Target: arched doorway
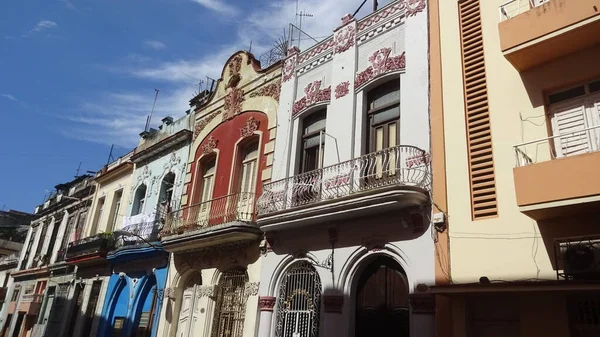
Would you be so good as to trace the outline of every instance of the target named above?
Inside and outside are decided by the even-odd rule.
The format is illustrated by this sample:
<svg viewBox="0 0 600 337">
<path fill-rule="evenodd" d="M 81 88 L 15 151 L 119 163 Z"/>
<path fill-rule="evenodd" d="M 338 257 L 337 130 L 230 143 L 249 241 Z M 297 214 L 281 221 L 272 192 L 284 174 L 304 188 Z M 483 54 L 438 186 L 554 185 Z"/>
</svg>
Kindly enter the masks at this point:
<svg viewBox="0 0 600 337">
<path fill-rule="evenodd" d="M 390 258 L 382 256 L 377 258 L 366 266 L 359 277 L 356 294 L 355 337 L 368 337 L 372 336 L 385 337 L 409 337 L 409 319 L 408 284 L 404 273 L 400 265 Z"/>
<path fill-rule="evenodd" d="M 201 275 L 195 271 L 187 280 L 183 288 L 183 292 L 180 303 L 180 307 L 176 337 L 186 337 L 195 335 L 195 327 L 198 321 L 199 314 L 198 296 L 195 295 L 198 292 L 201 285 Z"/>
</svg>

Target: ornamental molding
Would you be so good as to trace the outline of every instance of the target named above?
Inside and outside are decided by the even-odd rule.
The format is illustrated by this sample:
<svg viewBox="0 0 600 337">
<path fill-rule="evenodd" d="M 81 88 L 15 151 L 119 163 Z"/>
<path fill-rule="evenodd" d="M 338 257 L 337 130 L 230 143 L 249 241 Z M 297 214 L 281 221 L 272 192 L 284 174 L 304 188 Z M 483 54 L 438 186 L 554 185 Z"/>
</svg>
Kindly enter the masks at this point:
<svg viewBox="0 0 600 337">
<path fill-rule="evenodd" d="M 375 25 L 402 10 L 406 8 L 405 1 L 404 1 L 401 1 L 379 12 L 374 14 L 371 16 L 364 19 L 358 23 L 357 31 L 361 32 Z M 407 1 L 411 0 L 406 0 Z"/>
<path fill-rule="evenodd" d="M 277 101 L 279 101 L 281 86 L 281 80 L 274 83 L 268 84 L 263 86 L 251 93 L 250 94 L 249 96 L 252 97 L 266 96 L 274 98 Z"/>
<path fill-rule="evenodd" d="M 196 139 L 196 138 L 203 129 L 217 116 L 222 112 L 219 110 L 211 113 L 196 123 L 194 130 L 194 133 L 193 138 Z"/>
<path fill-rule="evenodd" d="M 202 152 L 204 154 L 209 154 L 215 151 L 216 148 L 218 144 L 218 140 L 216 139 L 212 136 L 210 136 L 204 145 L 201 146 Z"/>
<path fill-rule="evenodd" d="M 335 42 L 334 50 L 334 54 L 338 54 L 342 53 L 346 51 L 355 45 L 356 29 L 355 25 L 349 24 L 335 32 L 334 37 L 334 44 Z"/>
<path fill-rule="evenodd" d="M 276 302 L 276 298 L 271 296 L 260 296 L 258 302 L 260 311 L 264 311 L 273 312 L 274 307 Z"/>
<path fill-rule="evenodd" d="M 165 172 L 169 172 L 175 167 L 181 163 L 181 158 L 177 156 L 175 152 L 172 152 L 167 163 L 165 163 L 164 168 Z"/>
<path fill-rule="evenodd" d="M 242 241 L 227 243 L 215 246 L 194 250 L 185 251 L 177 254 L 177 261 L 180 261 L 184 267 L 199 269 L 216 267 L 226 265 L 241 265 L 246 264 L 249 254 L 249 250 L 252 246 L 256 246 L 258 249 L 258 243 L 254 240 L 250 240 L 246 241 Z"/>
<path fill-rule="evenodd" d="M 294 74 L 298 59 L 298 53 L 294 52 L 292 55 L 287 58 L 284 64 L 282 71 L 282 82 L 286 82 L 291 79 Z M 294 50 L 297 51 L 297 48 Z"/>
<path fill-rule="evenodd" d="M 435 314 L 435 299 L 433 296 L 425 294 L 412 294 L 409 299 L 412 314 L 427 314 L 431 315 Z"/>
<path fill-rule="evenodd" d="M 324 295 L 323 297 L 324 311 L 327 313 L 342 313 L 342 311 L 344 300 L 344 296 L 342 295 Z"/>
<path fill-rule="evenodd" d="M 411 17 L 416 15 L 424 10 L 426 6 L 426 0 L 406 0 L 403 2 L 405 6 L 405 12 L 407 17 Z"/>
<path fill-rule="evenodd" d="M 241 69 L 242 57 L 241 55 L 236 55 L 231 61 L 228 66 L 229 70 L 229 76 L 232 76 L 239 73 Z"/>
<path fill-rule="evenodd" d="M 255 131 L 257 131 L 259 127 L 260 123 L 261 122 L 255 119 L 255 118 L 251 116 L 246 122 L 244 126 L 240 129 L 240 137 L 245 138 L 253 135 Z"/>
<path fill-rule="evenodd" d="M 207 285 L 209 286 L 200 286 L 197 292 L 197 296 L 200 298 L 205 297 L 210 297 L 208 298 L 214 297 L 215 293 L 215 286 L 211 285 Z"/>
<path fill-rule="evenodd" d="M 296 116 L 307 108 L 317 103 L 326 102 L 331 100 L 331 85 L 321 90 L 321 82 L 322 81 L 318 80 L 308 84 L 304 89 L 305 96 L 299 100 L 294 103 L 292 110 L 292 117 Z"/>
<path fill-rule="evenodd" d="M 232 87 L 228 93 L 225 97 L 224 102 L 224 106 L 223 121 L 229 120 L 241 113 L 242 107 L 242 103 L 245 101 L 244 92 L 241 88 Z"/>
<path fill-rule="evenodd" d="M 329 40 L 324 41 L 308 50 L 303 54 L 302 53 L 299 57 L 298 63 L 303 63 L 324 52 L 334 47 L 335 43 L 334 38 L 327 39 Z"/>
<path fill-rule="evenodd" d="M 131 204 L 133 203 L 134 196 L 133 194 L 138 187 L 144 183 L 152 176 L 152 172 L 146 164 L 142 170 L 141 169 L 141 173 L 137 178 L 137 182 L 131 186 L 130 191 L 130 197 L 128 203 Z M 147 186 L 147 192 L 149 188 L 151 192 L 151 186 Z"/>
<path fill-rule="evenodd" d="M 175 298 L 175 289 L 170 287 L 166 287 L 168 288 L 165 288 L 163 294 L 163 298 L 166 299 L 174 300 Z"/>
<path fill-rule="evenodd" d="M 244 294 L 247 296 L 254 296 L 258 295 L 259 287 L 259 282 L 247 282 L 245 285 Z"/>
<path fill-rule="evenodd" d="M 350 82 L 348 80 L 337 85 L 335 89 L 335 98 L 337 99 L 341 98 L 345 96 L 349 93 L 349 86 Z"/>
<path fill-rule="evenodd" d="M 376 51 L 370 56 L 368 60 L 371 64 L 371 65 L 361 72 L 357 73 L 355 80 L 355 89 L 359 88 L 365 84 L 385 74 L 395 71 L 406 69 L 405 52 L 397 56 L 390 57 L 391 48 L 383 48 Z"/>
</svg>

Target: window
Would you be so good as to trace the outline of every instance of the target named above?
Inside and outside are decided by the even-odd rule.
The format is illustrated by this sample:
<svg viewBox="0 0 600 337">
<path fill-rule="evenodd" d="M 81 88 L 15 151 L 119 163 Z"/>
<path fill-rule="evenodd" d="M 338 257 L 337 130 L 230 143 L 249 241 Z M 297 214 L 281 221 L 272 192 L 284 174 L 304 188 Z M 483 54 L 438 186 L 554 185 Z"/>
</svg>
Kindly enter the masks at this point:
<svg viewBox="0 0 600 337">
<path fill-rule="evenodd" d="M 80 213 L 78 219 L 75 232 L 75 235 L 72 241 L 75 241 L 81 239 L 83 235 L 87 218 L 87 213 L 88 213 L 87 209 Z"/>
<path fill-rule="evenodd" d="M 145 184 L 141 184 L 137 189 L 135 193 L 133 206 L 132 211 L 132 216 L 140 214 L 143 212 L 146 194 L 147 189 Z"/>
<path fill-rule="evenodd" d="M 212 193 L 214 185 L 215 176 L 216 168 L 216 162 L 215 157 L 205 162 L 205 165 L 201 165 L 202 178 L 202 182 L 200 188 L 201 193 L 200 196 L 200 202 L 203 203 L 212 199 Z M 203 210 L 207 207 L 204 204 L 202 208 Z"/>
<path fill-rule="evenodd" d="M 168 213 L 172 211 L 172 203 L 173 191 L 175 180 L 175 174 L 171 172 L 166 174 L 162 181 L 159 197 L 158 205 L 159 207 L 160 217 L 165 217 Z"/>
<path fill-rule="evenodd" d="M 219 291 L 213 326 L 213 337 L 240 337 L 243 333 L 244 319 L 246 307 L 246 302 L 247 294 L 245 294 L 245 286 L 248 281 L 248 277 L 245 269 L 232 269 L 223 274 L 219 282 Z"/>
<path fill-rule="evenodd" d="M 561 157 L 575 155 L 600 150 L 600 93 L 596 93 L 599 81 L 584 85 L 582 85 L 555 93 L 548 96 L 549 108 L 552 120 L 552 126 L 554 146 L 554 157 Z"/>
<path fill-rule="evenodd" d="M 240 183 L 239 192 L 243 194 L 249 194 L 255 192 L 256 180 L 256 175 L 258 163 L 258 142 L 253 142 L 244 149 L 243 154 L 241 165 L 240 179 Z"/>
<path fill-rule="evenodd" d="M 400 99 L 400 84 L 397 78 L 381 85 L 369 92 L 367 97 L 368 105 L 367 111 L 368 117 L 368 124 L 367 151 L 371 153 L 383 150 L 384 149 L 397 146 L 399 142 Z"/>
<path fill-rule="evenodd" d="M 49 224 L 50 223 L 46 222 L 40 227 L 42 227 L 42 231 L 41 231 L 34 257 L 37 259 L 35 266 L 40 266 L 45 262 L 41 259 L 44 255 L 44 251 L 43 253 L 42 250 L 44 243 L 46 239 L 46 235 Z"/>
<path fill-rule="evenodd" d="M 124 191 L 120 190 L 114 193 L 112 210 L 111 211 L 112 216 L 111 217 L 111 221 L 108 225 L 106 232 L 109 232 L 116 228 L 116 225 L 121 216 L 120 213 L 121 201 L 123 192 Z"/>
<path fill-rule="evenodd" d="M 325 141 L 325 136 L 321 133 L 325 131 L 326 125 L 326 109 L 324 109 L 313 113 L 305 118 L 302 122 L 302 137 L 301 150 L 300 173 L 304 173 L 321 168 L 323 164 L 323 152 Z"/>
<path fill-rule="evenodd" d="M 284 276 L 280 284 L 277 302 L 277 316 L 276 337 L 319 337 L 319 322 L 321 290 L 321 282 L 317 272 L 311 264 L 305 261 L 300 261 L 293 264 Z"/>
<path fill-rule="evenodd" d="M 15 286 L 11 299 L 11 301 L 14 302 L 18 300 L 20 291 L 20 288 L 16 287 Z"/>
<path fill-rule="evenodd" d="M 93 281 L 92 287 L 88 303 L 86 310 L 85 318 L 85 322 L 83 331 L 82 336 L 89 336 L 91 332 L 92 325 L 101 289 L 102 281 Z"/>
<path fill-rule="evenodd" d="M 600 294 L 596 293 L 588 293 L 585 295 L 570 295 L 567 299 L 567 310 L 570 332 L 570 336 L 576 337 L 593 336 L 597 336 L 600 329 Z"/>
<path fill-rule="evenodd" d="M 95 234 L 96 234 L 99 224 L 102 219 L 102 216 L 105 204 L 105 197 L 101 197 L 103 198 L 99 199 L 97 204 L 95 217 L 93 221 L 92 227 L 89 234 L 91 236 Z"/>
<path fill-rule="evenodd" d="M 26 295 L 33 294 L 34 292 L 34 285 L 32 284 L 30 284 L 25 286 L 24 294 Z"/>
</svg>

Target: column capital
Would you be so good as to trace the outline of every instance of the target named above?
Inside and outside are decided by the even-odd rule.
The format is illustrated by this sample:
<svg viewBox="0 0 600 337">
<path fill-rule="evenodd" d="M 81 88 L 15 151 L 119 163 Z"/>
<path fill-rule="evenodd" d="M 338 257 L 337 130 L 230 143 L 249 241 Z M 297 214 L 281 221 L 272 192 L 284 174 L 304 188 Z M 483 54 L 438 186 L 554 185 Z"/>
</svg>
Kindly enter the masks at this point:
<svg viewBox="0 0 600 337">
<path fill-rule="evenodd" d="M 260 296 L 258 302 L 260 311 L 267 311 L 272 312 L 274 308 L 276 300 L 276 298 L 271 296 Z"/>
</svg>

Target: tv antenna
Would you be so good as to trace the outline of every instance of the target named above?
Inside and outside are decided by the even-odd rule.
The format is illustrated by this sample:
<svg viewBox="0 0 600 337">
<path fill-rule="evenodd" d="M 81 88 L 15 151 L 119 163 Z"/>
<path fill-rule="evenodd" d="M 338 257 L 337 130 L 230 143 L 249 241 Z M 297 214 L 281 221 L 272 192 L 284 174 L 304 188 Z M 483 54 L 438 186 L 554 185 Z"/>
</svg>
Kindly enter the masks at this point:
<svg viewBox="0 0 600 337">
<path fill-rule="evenodd" d="M 112 154 L 113 152 L 114 144 L 112 144 L 110 150 L 107 162 L 106 166 L 107 165 L 111 163 L 111 161 L 114 161 L 114 158 Z"/>
<path fill-rule="evenodd" d="M 158 92 L 159 94 L 159 89 L 154 89 L 155 91 L 155 96 L 151 112 L 147 118 L 146 125 L 144 131 L 148 131 L 149 129 L 150 124 L 152 116 L 155 106 L 157 100 Z"/>
<path fill-rule="evenodd" d="M 298 12 L 299 6 L 299 0 L 296 0 L 296 14 L 295 12 L 296 20 L 296 25 L 298 28 L 298 46 L 296 46 L 300 49 L 301 36 L 302 32 L 302 18 L 305 17 L 313 17 L 313 15 L 305 12 L 303 11 Z"/>
<path fill-rule="evenodd" d="M 79 173 L 81 168 L 82 162 L 80 161 L 78 168 L 77 167 L 75 178 L 79 177 Z"/>
</svg>

